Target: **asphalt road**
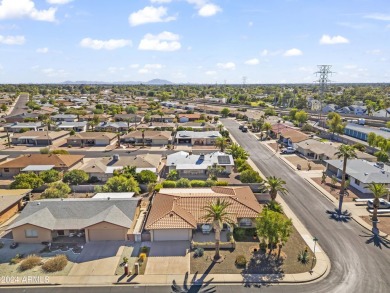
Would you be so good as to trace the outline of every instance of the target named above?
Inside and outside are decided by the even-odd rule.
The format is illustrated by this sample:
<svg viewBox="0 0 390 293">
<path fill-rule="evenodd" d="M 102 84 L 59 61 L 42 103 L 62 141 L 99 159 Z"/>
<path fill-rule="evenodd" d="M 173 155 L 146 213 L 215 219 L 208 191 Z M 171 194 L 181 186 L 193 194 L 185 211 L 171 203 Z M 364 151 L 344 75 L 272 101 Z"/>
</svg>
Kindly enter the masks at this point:
<svg viewBox="0 0 390 293">
<path fill-rule="evenodd" d="M 288 205 L 313 236 L 317 237 L 321 246 L 330 258 L 332 267 L 329 275 L 323 280 L 317 283 L 290 287 L 288 292 L 346 292 L 344 293 L 390 292 L 390 277 L 389 273 L 390 263 L 390 250 L 384 246 L 378 247 L 372 243 L 366 244 L 366 240 L 370 239 L 371 234 L 352 220 L 347 223 L 334 221 L 326 214 L 326 210 L 334 210 L 334 205 L 309 183 L 294 172 L 265 146 L 261 145 L 251 134 L 241 132 L 236 121 L 223 118 L 222 122 L 238 142 L 242 146 L 248 151 L 252 160 L 266 176 L 272 175 L 283 178 L 286 182 L 289 193 L 284 198 Z M 262 289 L 263 292 L 281 292 L 276 286 Z"/>
<path fill-rule="evenodd" d="M 28 94 L 21 94 L 16 102 L 14 107 L 9 115 L 10 116 L 12 116 L 17 115 L 22 113 L 27 112 L 26 105 L 27 101 L 28 103 L 28 98 L 29 98 Z"/>
</svg>

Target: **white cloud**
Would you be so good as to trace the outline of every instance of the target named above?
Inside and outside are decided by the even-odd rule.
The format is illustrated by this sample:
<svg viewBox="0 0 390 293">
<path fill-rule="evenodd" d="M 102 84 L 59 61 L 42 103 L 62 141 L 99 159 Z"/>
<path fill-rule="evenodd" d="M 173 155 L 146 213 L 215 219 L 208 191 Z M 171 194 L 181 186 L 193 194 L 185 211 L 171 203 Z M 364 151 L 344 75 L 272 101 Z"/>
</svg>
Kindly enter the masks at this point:
<svg viewBox="0 0 390 293">
<path fill-rule="evenodd" d="M 261 56 L 267 56 L 269 52 L 267 51 L 269 50 L 266 49 L 262 50 L 261 54 L 260 52 Z"/>
<path fill-rule="evenodd" d="M 50 68 L 46 68 L 41 70 L 43 74 L 44 74 L 49 77 L 57 77 L 66 76 L 69 74 L 63 69 L 56 69 Z"/>
<path fill-rule="evenodd" d="M 156 3 L 160 4 L 165 3 L 169 3 L 173 1 L 171 0 L 150 0 L 151 3 Z"/>
<path fill-rule="evenodd" d="M 319 43 L 322 44 L 327 45 L 340 44 L 344 44 L 349 43 L 349 40 L 346 38 L 339 35 L 331 37 L 332 36 L 327 35 L 323 35 L 320 40 Z"/>
<path fill-rule="evenodd" d="M 39 53 L 43 53 L 44 54 L 49 52 L 49 49 L 46 47 L 42 48 L 40 48 L 36 49 L 36 52 Z"/>
<path fill-rule="evenodd" d="M 377 20 L 384 21 L 390 21 L 390 14 L 374 13 L 366 15 L 363 17 L 365 18 Z"/>
<path fill-rule="evenodd" d="M 175 51 L 180 49 L 181 48 L 181 44 L 179 41 L 180 37 L 176 34 L 169 32 L 165 31 L 157 35 L 147 34 L 146 34 L 142 40 L 140 42 L 139 46 L 139 50 L 165 51 Z"/>
<path fill-rule="evenodd" d="M 0 19 L 10 19 L 25 18 L 25 17 L 40 21 L 47 21 L 51 22 L 55 21 L 56 8 L 51 7 L 46 10 L 39 10 L 35 8 L 35 3 L 31 0 L 3 0 L 0 5 Z"/>
<path fill-rule="evenodd" d="M 296 48 L 291 48 L 293 49 L 290 49 L 284 52 L 283 56 L 287 57 L 298 56 L 303 55 L 303 52 L 300 50 Z"/>
<path fill-rule="evenodd" d="M 121 39 L 100 40 L 88 38 L 81 39 L 80 46 L 87 48 L 90 48 L 95 50 L 99 50 L 103 49 L 108 50 L 112 50 L 128 46 L 131 46 L 132 44 L 131 40 Z"/>
<path fill-rule="evenodd" d="M 61 5 L 69 3 L 73 1 L 74 0 L 46 0 L 46 2 L 50 4 Z"/>
<path fill-rule="evenodd" d="M 138 11 L 131 14 L 130 14 L 129 18 L 129 22 L 131 26 L 136 26 L 148 23 L 152 23 L 167 22 L 172 21 L 176 19 L 176 17 L 172 16 L 167 16 L 167 8 L 163 7 L 158 7 L 148 6 Z"/>
<path fill-rule="evenodd" d="M 162 69 L 164 66 L 161 64 L 145 64 L 143 67 L 138 70 L 138 73 L 143 74 L 147 74 L 152 73 L 156 74 L 157 72 L 157 70 Z"/>
<path fill-rule="evenodd" d="M 131 63 L 130 68 L 134 69 L 139 68 L 140 65 L 138 64 L 132 64 Z"/>
<path fill-rule="evenodd" d="M 222 69 L 233 70 L 234 70 L 236 66 L 235 63 L 231 62 L 226 62 L 228 63 L 217 63 L 217 67 Z"/>
<path fill-rule="evenodd" d="M 206 71 L 205 74 L 211 76 L 215 75 L 218 73 L 215 71 Z"/>
<path fill-rule="evenodd" d="M 0 35 L 0 44 L 11 45 L 23 45 L 25 42 L 25 37 L 23 36 L 4 36 Z"/>
<path fill-rule="evenodd" d="M 382 53 L 383 52 L 379 49 L 372 49 L 374 50 L 370 50 L 366 51 L 367 54 L 372 55 L 381 55 Z"/>
<path fill-rule="evenodd" d="M 214 4 L 206 4 L 199 9 L 198 14 L 203 17 L 209 17 L 214 15 L 223 10 L 218 6 Z"/>
<path fill-rule="evenodd" d="M 349 64 L 351 65 L 345 65 L 344 68 L 347 69 L 357 69 L 358 67 L 359 66 L 355 65 Z"/>
<path fill-rule="evenodd" d="M 212 3 L 208 0 L 188 0 L 186 1 L 190 4 L 194 4 L 196 9 L 198 10 L 198 15 L 202 16 L 203 17 L 209 17 L 214 15 L 222 11 L 221 7 Z"/>
<path fill-rule="evenodd" d="M 246 61 L 245 60 L 245 64 L 250 65 L 256 65 L 260 63 L 259 59 L 255 58 L 251 59 L 250 59 Z"/>
</svg>

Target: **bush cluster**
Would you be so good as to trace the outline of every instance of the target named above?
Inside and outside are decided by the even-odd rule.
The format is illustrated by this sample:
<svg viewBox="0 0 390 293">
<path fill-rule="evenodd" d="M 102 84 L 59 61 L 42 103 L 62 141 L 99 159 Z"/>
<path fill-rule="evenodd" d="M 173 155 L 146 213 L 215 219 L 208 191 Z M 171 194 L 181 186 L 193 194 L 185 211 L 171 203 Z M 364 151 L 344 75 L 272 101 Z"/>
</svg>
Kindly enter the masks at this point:
<svg viewBox="0 0 390 293">
<path fill-rule="evenodd" d="M 68 262 L 66 255 L 58 255 L 48 260 L 42 265 L 42 269 L 47 272 L 53 272 L 62 271 L 66 266 Z"/>
<path fill-rule="evenodd" d="M 19 268 L 21 271 L 25 271 L 33 268 L 36 266 L 40 265 L 42 262 L 41 258 L 39 256 L 33 255 L 29 255 L 27 258 L 22 261 L 21 262 Z"/>
<path fill-rule="evenodd" d="M 235 264 L 239 267 L 245 267 L 247 262 L 247 261 L 244 255 L 238 255 L 236 258 Z"/>
</svg>

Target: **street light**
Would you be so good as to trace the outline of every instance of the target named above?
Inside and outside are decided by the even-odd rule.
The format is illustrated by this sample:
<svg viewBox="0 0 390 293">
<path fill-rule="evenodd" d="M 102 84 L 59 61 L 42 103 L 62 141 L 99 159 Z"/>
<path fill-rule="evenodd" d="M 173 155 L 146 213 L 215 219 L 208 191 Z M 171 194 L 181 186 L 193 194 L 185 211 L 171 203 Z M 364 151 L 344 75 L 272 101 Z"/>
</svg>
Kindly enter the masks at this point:
<svg viewBox="0 0 390 293">
<path fill-rule="evenodd" d="M 313 273 L 314 259 L 316 259 L 315 251 L 316 247 L 316 243 L 318 242 L 318 238 L 315 237 L 313 238 L 314 244 L 313 252 L 314 256 L 312 262 L 311 268 L 309 272 L 310 272 L 311 275 Z"/>
</svg>

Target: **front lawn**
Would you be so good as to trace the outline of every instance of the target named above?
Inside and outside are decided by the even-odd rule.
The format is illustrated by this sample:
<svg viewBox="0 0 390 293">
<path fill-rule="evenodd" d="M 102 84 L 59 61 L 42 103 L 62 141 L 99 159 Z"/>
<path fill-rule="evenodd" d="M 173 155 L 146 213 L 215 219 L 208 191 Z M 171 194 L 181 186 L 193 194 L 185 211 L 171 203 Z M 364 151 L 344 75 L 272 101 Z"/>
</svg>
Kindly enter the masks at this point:
<svg viewBox="0 0 390 293">
<path fill-rule="evenodd" d="M 294 226 L 293 231 L 287 243 L 282 249 L 282 254 L 286 259 L 278 261 L 275 256 L 270 256 L 259 251 L 259 241 L 253 239 L 253 230 L 247 233 L 242 241 L 236 241 L 236 248 L 233 250 L 221 250 L 221 254 L 224 259 L 221 263 L 215 263 L 212 261 L 215 251 L 213 250 L 205 250 L 203 256 L 198 258 L 194 258 L 194 251 L 191 252 L 191 256 L 190 269 L 192 274 L 196 273 L 201 274 L 206 272 L 212 274 L 271 274 L 282 273 L 287 274 L 307 272 L 311 268 L 313 257 L 313 253 L 309 250 L 310 261 L 305 265 L 297 261 L 298 253 L 306 248 L 306 244 Z M 238 255 L 244 255 L 248 264 L 244 267 L 237 267 L 235 262 Z M 257 252 L 253 251 L 257 248 Z M 314 261 L 313 266 L 316 265 Z"/>
</svg>

